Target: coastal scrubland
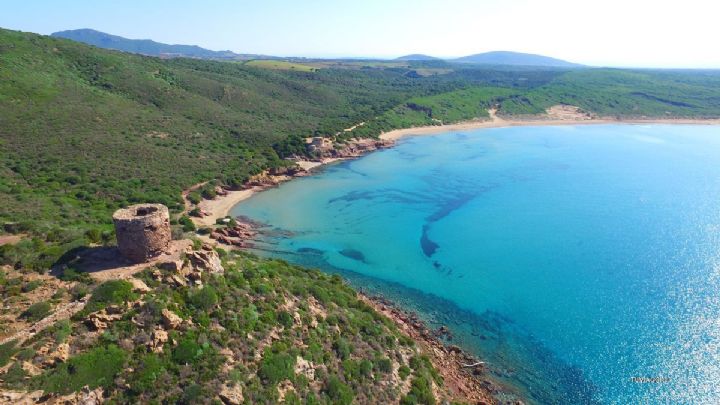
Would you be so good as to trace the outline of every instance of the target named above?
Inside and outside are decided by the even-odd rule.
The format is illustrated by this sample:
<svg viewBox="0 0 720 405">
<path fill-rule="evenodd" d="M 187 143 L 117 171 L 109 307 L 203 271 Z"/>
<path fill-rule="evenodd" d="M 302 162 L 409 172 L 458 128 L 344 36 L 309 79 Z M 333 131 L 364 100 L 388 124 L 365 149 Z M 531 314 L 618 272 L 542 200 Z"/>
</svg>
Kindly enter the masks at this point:
<svg viewBox="0 0 720 405">
<path fill-rule="evenodd" d="M 0 345 L 0 394 L 4 400 L 25 401 L 52 398 L 61 402 L 96 398 L 114 403 L 252 403 L 327 404 L 378 403 L 428 404 L 453 399 L 443 387 L 443 379 L 412 339 L 397 330 L 395 325 L 362 300 L 339 276 L 331 276 L 271 260 L 259 260 L 241 253 L 218 251 L 224 259 L 222 268 L 191 267 L 192 273 L 149 267 L 129 279 L 98 281 L 90 277 L 67 274 L 58 279 L 3 273 L 0 282 L 0 295 L 5 303 L 13 303 L 13 310 L 4 309 L 3 318 L 21 313 L 16 335 L 5 336 Z M 22 333 L 53 309 L 64 307 L 77 300 L 85 302 L 84 308 L 32 335 Z M 25 307 L 29 296 L 46 301 Z"/>
<path fill-rule="evenodd" d="M 224 389 L 260 404 L 284 399 L 291 403 L 376 403 L 380 402 L 433 403 L 442 384 L 433 368 L 393 325 L 363 304 L 339 278 L 237 253 L 225 255 L 226 272 L 222 276 L 203 274 L 202 288 L 156 282 L 151 269 L 139 276 L 151 289 L 140 294 L 121 282 L 104 286 L 72 265 L 80 252 L 115 244 L 110 213 L 118 208 L 138 202 L 160 202 L 172 209 L 175 238 L 191 238 L 196 230 L 186 213 L 181 191 L 202 183 L 187 198 L 194 203 L 215 197 L 215 186 L 237 188 L 261 171 L 294 165 L 290 158 L 312 158 L 304 138 L 317 135 L 343 142 L 355 137 L 372 138 L 394 129 L 487 118 L 491 107 L 502 117 L 535 117 L 557 104 L 572 105 L 597 116 L 631 118 L 720 118 L 720 73 L 715 71 L 670 71 L 574 68 L 494 68 L 451 64 L 437 61 L 399 62 L 364 61 L 308 62 L 304 66 L 155 58 L 100 49 L 67 40 L 0 29 L 0 237 L 0 276 L 4 313 L 3 322 L 39 323 L 55 311 L 86 301 L 89 308 L 72 319 L 59 321 L 24 343 L 9 341 L 0 346 L 3 389 L 37 390 L 66 395 L 70 390 L 102 388 L 119 402 L 190 402 L 212 398 Z M 185 329 L 172 330 L 161 351 L 149 346 L 153 340 L 151 325 L 158 325 L 165 309 L 187 322 Z M 89 335 L 84 315 L 121 308 L 108 328 Z M 296 369 L 300 360 L 324 367 L 312 380 Z M 71 349 L 61 362 L 42 363 L 58 348 Z M 36 291 L 46 291 L 45 304 L 29 305 Z M 225 348 L 242 355 L 230 365 Z M 315 301 L 325 316 L 319 317 L 307 303 Z M 102 369 L 90 370 L 88 365 L 102 363 Z"/>
</svg>

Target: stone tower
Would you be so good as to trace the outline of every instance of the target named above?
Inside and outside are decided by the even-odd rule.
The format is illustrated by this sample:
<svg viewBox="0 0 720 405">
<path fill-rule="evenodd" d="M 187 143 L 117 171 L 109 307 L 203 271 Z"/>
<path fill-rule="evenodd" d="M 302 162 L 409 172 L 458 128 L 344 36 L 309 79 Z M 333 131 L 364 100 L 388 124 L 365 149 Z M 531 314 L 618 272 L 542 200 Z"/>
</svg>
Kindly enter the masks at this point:
<svg viewBox="0 0 720 405">
<path fill-rule="evenodd" d="M 126 257 L 135 262 L 143 262 L 160 254 L 167 249 L 171 239 L 171 233 L 168 208 L 161 204 L 140 204 L 117 210 L 113 215 L 119 251 Z"/>
</svg>

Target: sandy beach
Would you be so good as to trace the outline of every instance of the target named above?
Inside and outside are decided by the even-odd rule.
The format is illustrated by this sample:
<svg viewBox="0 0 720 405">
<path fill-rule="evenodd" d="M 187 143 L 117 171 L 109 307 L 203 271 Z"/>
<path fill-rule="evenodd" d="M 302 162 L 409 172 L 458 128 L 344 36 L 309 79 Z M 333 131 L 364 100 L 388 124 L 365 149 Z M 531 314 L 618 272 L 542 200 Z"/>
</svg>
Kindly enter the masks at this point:
<svg viewBox="0 0 720 405">
<path fill-rule="evenodd" d="M 645 119 L 641 118 L 633 119 L 620 119 L 608 117 L 592 117 L 571 106 L 554 106 L 547 110 L 547 115 L 509 119 L 498 117 L 495 110 L 489 110 L 490 119 L 468 121 L 455 124 L 418 127 L 399 129 L 383 133 L 378 137 L 383 140 L 394 141 L 409 136 L 435 135 L 439 133 L 486 128 L 497 128 L 519 126 L 593 125 L 610 124 L 663 124 L 706 125 L 720 125 L 720 119 Z M 267 189 L 269 187 L 254 187 L 249 189 L 233 191 L 228 191 L 226 196 L 219 196 L 212 200 L 203 200 L 198 206 L 209 215 L 201 218 L 193 218 L 197 226 L 213 226 L 217 219 L 227 216 L 235 205 L 246 199 L 250 198 L 254 193 Z M 338 161 L 343 159 L 325 159 L 321 161 L 312 161 L 302 160 L 296 162 L 300 167 L 310 172 L 324 165 Z"/>
<path fill-rule="evenodd" d="M 209 215 L 199 218 L 194 216 L 193 220 L 196 225 L 202 227 L 209 227 L 215 225 L 217 219 L 228 216 L 233 207 L 239 203 L 249 198 L 257 192 L 263 191 L 269 187 L 256 186 L 248 189 L 238 190 L 227 190 L 227 195 L 219 195 L 214 199 L 211 200 L 203 199 L 197 207 Z M 296 162 L 300 167 L 309 172 L 311 172 L 321 166 L 338 161 L 343 159 L 324 159 L 321 161 L 312 161 L 302 160 Z M 188 193 L 183 193 L 187 204 L 189 204 L 186 197 Z M 201 182 L 200 186 L 206 184 Z M 192 187 L 198 188 L 198 185 Z"/>
<path fill-rule="evenodd" d="M 495 128 L 519 126 L 546 126 L 571 125 L 631 124 L 665 124 L 688 125 L 720 125 L 720 119 L 679 119 L 675 118 L 661 119 L 646 119 L 642 118 L 620 119 L 609 117 L 589 117 L 574 108 L 566 106 L 557 106 L 549 108 L 547 115 L 522 118 L 505 119 L 498 116 L 495 110 L 489 110 L 490 119 L 466 121 L 454 124 L 416 127 L 394 130 L 380 134 L 380 139 L 394 141 L 409 136 L 432 135 L 445 132 L 489 128 Z"/>
</svg>

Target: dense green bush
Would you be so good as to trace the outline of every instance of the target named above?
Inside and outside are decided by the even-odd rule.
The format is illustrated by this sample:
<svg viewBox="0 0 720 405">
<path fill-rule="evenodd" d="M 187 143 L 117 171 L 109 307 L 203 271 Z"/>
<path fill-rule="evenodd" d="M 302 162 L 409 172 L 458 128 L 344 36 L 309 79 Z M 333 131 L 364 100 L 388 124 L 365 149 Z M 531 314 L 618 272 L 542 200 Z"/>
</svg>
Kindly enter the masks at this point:
<svg viewBox="0 0 720 405">
<path fill-rule="evenodd" d="M 196 341 L 194 337 L 188 336 L 179 342 L 172 352 L 172 357 L 173 361 L 179 364 L 191 364 L 203 354 L 203 348 Z"/>
<path fill-rule="evenodd" d="M 133 287 L 130 282 L 123 280 L 110 280 L 101 284 L 94 289 L 92 295 L 85 308 L 85 312 L 92 312 L 97 311 L 109 305 L 117 305 L 137 299 L 137 294 L 133 292 Z"/>
<path fill-rule="evenodd" d="M 201 288 L 197 288 L 190 291 L 188 297 L 188 301 L 191 305 L 197 309 L 205 311 L 212 309 L 218 302 L 218 295 L 214 287 L 208 285 Z"/>
<path fill-rule="evenodd" d="M 127 356 L 126 352 L 114 345 L 92 349 L 88 352 L 74 356 L 64 363 L 60 363 L 56 368 L 48 371 L 37 378 L 37 385 L 46 392 L 65 394 L 77 391 L 86 385 L 91 389 L 102 386 L 106 387 L 113 383 L 115 375 L 121 371 Z"/>
<path fill-rule="evenodd" d="M 184 232 L 192 232 L 196 230 L 196 227 L 192 220 L 187 216 L 183 215 L 185 216 L 181 216 L 178 220 L 178 223 L 181 225 Z"/>
<path fill-rule="evenodd" d="M 258 372 L 258 376 L 265 382 L 274 385 L 281 381 L 288 379 L 292 380 L 294 377 L 294 367 L 296 362 L 296 358 L 287 353 L 276 353 L 269 349 L 264 353 Z"/>
<path fill-rule="evenodd" d="M 436 400 L 433 394 L 430 381 L 424 375 L 420 375 L 413 378 L 410 391 L 406 395 L 401 398 L 400 405 L 413 405 L 417 404 L 428 405 L 435 405 Z"/>
<path fill-rule="evenodd" d="M 352 351 L 352 347 L 345 338 L 339 338 L 333 342 L 333 349 L 339 358 L 343 360 L 348 359 Z"/>
<path fill-rule="evenodd" d="M 10 359 L 18 350 L 16 347 L 17 341 L 13 340 L 6 343 L 0 345 L 0 368 L 6 365 Z"/>
<path fill-rule="evenodd" d="M 333 375 L 329 377 L 329 378 L 326 384 L 325 390 L 328 396 L 331 400 L 333 404 L 343 405 L 347 405 L 351 404 L 354 397 L 354 394 L 351 388 L 340 380 L 337 376 Z"/>
<path fill-rule="evenodd" d="M 47 302 L 38 302 L 33 304 L 20 314 L 20 318 L 27 319 L 28 321 L 35 322 L 40 320 L 49 315 L 51 308 L 51 304 Z"/>
</svg>

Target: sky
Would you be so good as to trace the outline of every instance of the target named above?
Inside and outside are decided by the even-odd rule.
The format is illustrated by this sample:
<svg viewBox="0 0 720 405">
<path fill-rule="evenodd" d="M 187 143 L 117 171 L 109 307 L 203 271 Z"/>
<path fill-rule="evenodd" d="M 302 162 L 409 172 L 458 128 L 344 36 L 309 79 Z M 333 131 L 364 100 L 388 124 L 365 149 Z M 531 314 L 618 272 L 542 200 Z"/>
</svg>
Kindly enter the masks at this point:
<svg viewBox="0 0 720 405">
<path fill-rule="evenodd" d="M 89 28 L 133 39 L 152 39 L 159 42 L 198 45 L 209 49 L 283 56 L 328 57 L 369 57 L 390 58 L 412 53 L 421 53 L 442 57 L 452 57 L 496 50 L 505 50 L 540 54 L 596 66 L 692 68 L 720 68 L 720 1 L 714 0 L 430 0 L 197 0 L 0 0 L 0 27 L 43 34 L 69 29 Z"/>
</svg>

